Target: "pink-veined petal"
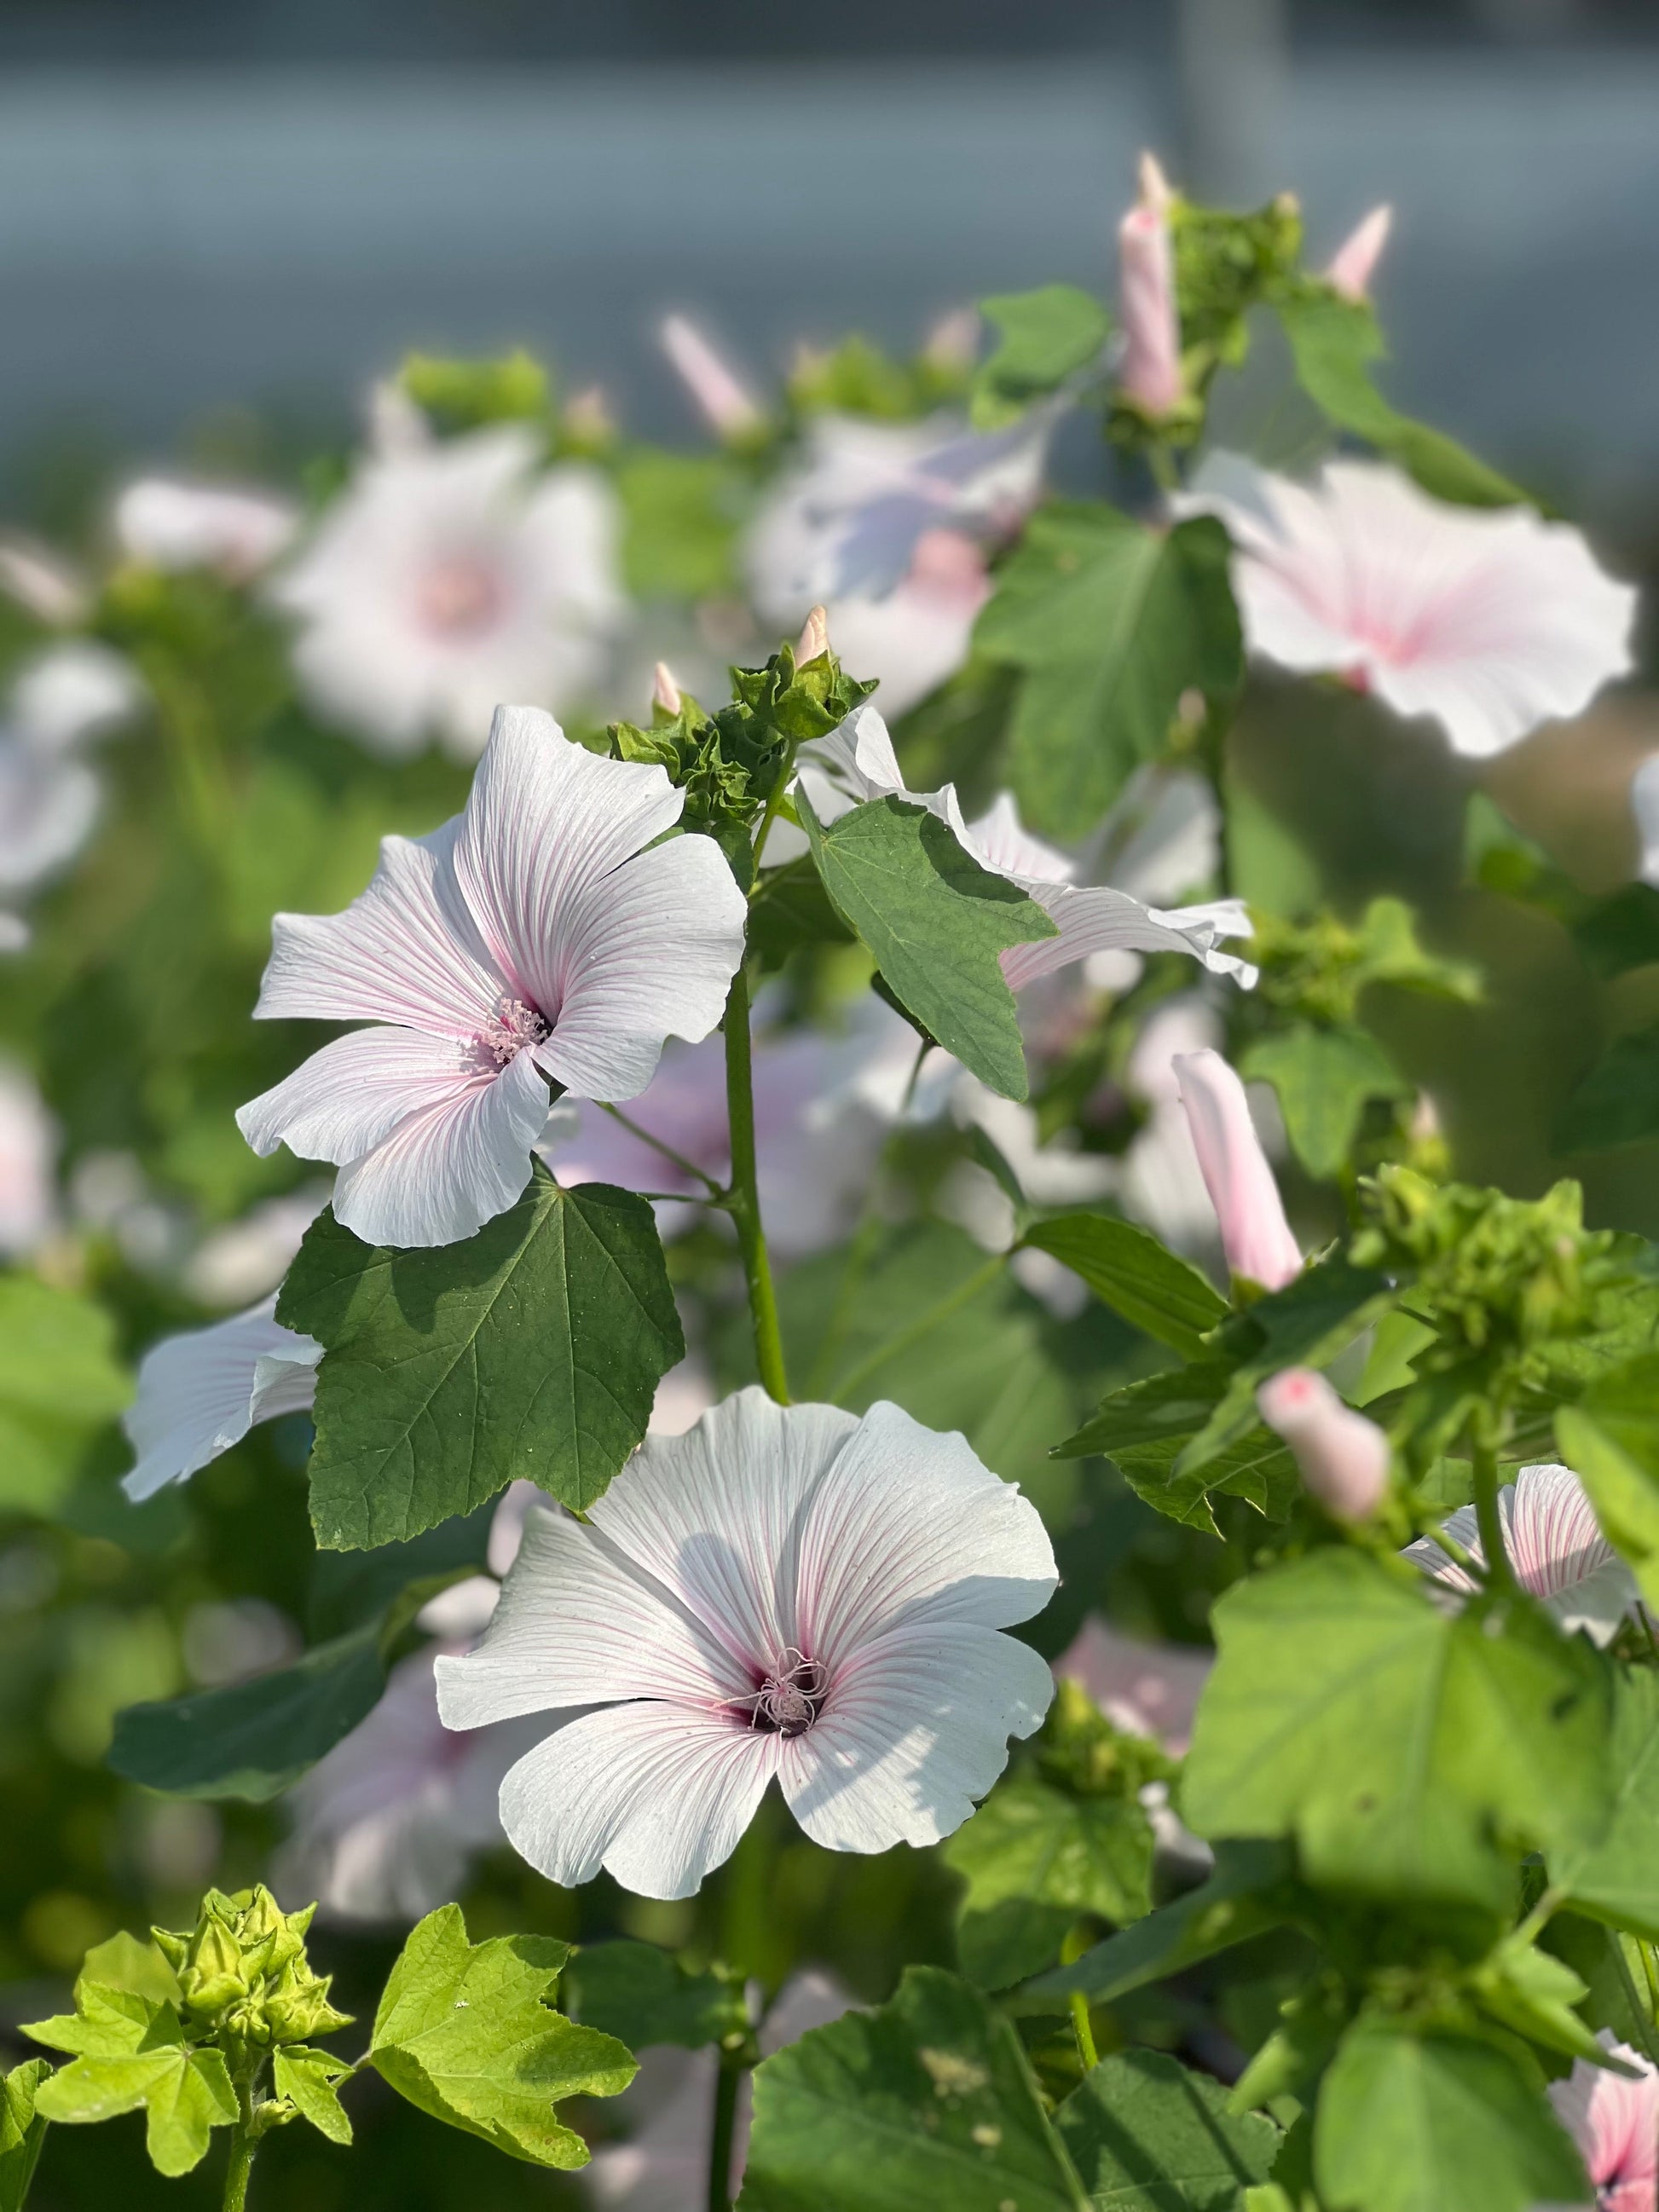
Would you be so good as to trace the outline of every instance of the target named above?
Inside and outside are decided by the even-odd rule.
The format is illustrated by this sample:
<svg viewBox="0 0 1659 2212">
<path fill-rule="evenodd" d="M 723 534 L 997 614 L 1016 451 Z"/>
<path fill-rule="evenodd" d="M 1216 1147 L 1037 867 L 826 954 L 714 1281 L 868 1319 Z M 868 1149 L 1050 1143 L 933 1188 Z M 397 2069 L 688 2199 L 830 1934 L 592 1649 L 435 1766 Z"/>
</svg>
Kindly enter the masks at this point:
<svg viewBox="0 0 1659 2212">
<path fill-rule="evenodd" d="M 399 1028 L 377 1026 L 353 1032 L 323 1046 L 283 1081 L 238 1109 L 237 1124 L 254 1152 L 266 1158 L 285 1142 L 299 1157 L 340 1164 L 362 1158 L 384 1141 L 409 1115 L 431 1105 L 435 1097 L 462 1095 L 495 1078 L 497 1071 L 454 1040 Z"/>
<path fill-rule="evenodd" d="M 1097 952 L 1112 950 L 1182 952 L 1195 958 L 1212 972 L 1234 975 L 1247 988 L 1255 981 L 1256 970 L 1249 963 L 1218 948 L 1226 938 L 1249 935 L 1251 927 L 1241 901 L 1231 900 L 1174 910 L 1158 910 L 1110 887 L 1048 883 L 1015 878 L 1058 925 L 1056 937 L 1012 947 L 1000 957 L 1009 988 L 1018 991 L 1035 980 Z"/>
<path fill-rule="evenodd" d="M 167 1337 L 151 1347 L 140 1363 L 136 1398 L 122 1420 L 138 1459 L 122 1483 L 128 1496 L 138 1502 L 196 1471 L 245 1437 L 255 1421 L 310 1407 L 323 1346 L 276 1323 L 274 1294 L 247 1311 L 210 1326 Z"/>
<path fill-rule="evenodd" d="M 571 1720 L 517 1763 L 503 1783 L 500 1802 L 503 1826 L 513 1845 L 528 1863 L 559 1885 L 573 1888 L 605 1869 L 635 1893 L 665 1899 L 689 1896 L 735 1850 L 778 1765 L 781 1736 L 748 1729 L 721 1712 L 653 1700 L 605 1707 Z"/>
<path fill-rule="evenodd" d="M 959 1620 L 927 1620 L 865 1644 L 836 1673 L 824 1713 L 810 1731 L 782 1741 L 780 1778 L 787 1800 L 805 1833 L 827 1848 L 875 1853 L 902 1841 L 922 1847 L 950 1834 L 967 1819 L 1006 1765 L 1009 1735 L 1025 1737 L 1039 1728 L 1054 1694 L 1053 1677 L 1039 1655 L 1010 1637 Z"/>
</svg>

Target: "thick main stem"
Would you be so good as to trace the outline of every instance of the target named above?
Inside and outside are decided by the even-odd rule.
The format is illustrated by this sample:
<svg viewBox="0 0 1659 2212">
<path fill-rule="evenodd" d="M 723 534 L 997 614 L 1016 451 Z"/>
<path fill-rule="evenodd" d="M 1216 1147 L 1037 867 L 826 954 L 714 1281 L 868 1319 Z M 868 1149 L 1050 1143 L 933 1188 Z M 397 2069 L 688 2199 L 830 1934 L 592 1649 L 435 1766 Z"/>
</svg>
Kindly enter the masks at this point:
<svg viewBox="0 0 1659 2212">
<path fill-rule="evenodd" d="M 253 2099 L 251 2081 L 237 2083 L 239 2118 L 232 2130 L 222 2212 L 244 2212 L 251 2170 L 258 2142 L 253 2125 Z"/>
<path fill-rule="evenodd" d="M 738 2088 L 744 2069 L 723 2059 L 717 2072 L 713 2110 L 707 2197 L 708 2212 L 731 2212 L 731 2178 Z"/>
<path fill-rule="evenodd" d="M 1487 1574 L 1487 1589 L 1492 1592 L 1513 1595 L 1518 1589 L 1505 1545 L 1498 1503 L 1498 1470 L 1496 1444 L 1485 1432 L 1477 1432 L 1474 1439 L 1474 1501 L 1480 1540 Z"/>
<path fill-rule="evenodd" d="M 732 1162 L 731 1206 L 744 1269 L 760 1382 L 778 1404 L 790 1403 L 776 1300 L 758 1200 L 751 1058 L 750 995 L 746 971 L 740 966 L 732 980 L 724 1020 L 729 1127 Z"/>
</svg>

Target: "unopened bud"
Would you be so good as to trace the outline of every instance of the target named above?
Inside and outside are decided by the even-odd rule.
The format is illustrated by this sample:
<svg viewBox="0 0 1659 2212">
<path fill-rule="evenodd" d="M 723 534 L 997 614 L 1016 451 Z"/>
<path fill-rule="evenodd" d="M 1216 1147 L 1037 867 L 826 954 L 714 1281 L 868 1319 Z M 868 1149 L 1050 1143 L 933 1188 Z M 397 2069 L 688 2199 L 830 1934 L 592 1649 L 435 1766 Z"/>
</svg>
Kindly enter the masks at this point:
<svg viewBox="0 0 1659 2212">
<path fill-rule="evenodd" d="M 1171 1061 L 1204 1182 L 1217 1215 L 1224 1251 L 1232 1273 L 1271 1291 L 1283 1288 L 1302 1271 L 1302 1254 L 1285 1217 L 1276 1181 L 1255 1131 L 1243 1082 L 1220 1054 L 1206 1048 L 1193 1054 L 1176 1055 Z"/>
<path fill-rule="evenodd" d="M 732 441 L 749 436 L 764 428 L 765 414 L 752 393 L 714 347 L 707 334 L 684 315 L 670 314 L 659 325 L 659 342 L 673 368 L 712 428 L 723 440 Z"/>
<path fill-rule="evenodd" d="M 586 447 L 607 445 L 616 434 L 617 425 L 602 386 L 595 384 L 574 395 L 564 408 L 562 426 L 567 436 Z"/>
<path fill-rule="evenodd" d="M 71 627 L 85 620 L 90 611 L 90 593 L 76 572 L 53 553 L 20 537 L 0 538 L 0 589 L 42 623 L 53 628 Z"/>
<path fill-rule="evenodd" d="M 1162 417 L 1178 405 L 1184 393 L 1169 215 L 1170 189 L 1154 157 L 1143 156 L 1140 200 L 1125 216 L 1120 227 L 1120 300 L 1126 343 L 1119 369 L 1119 385 L 1125 396 L 1147 415 Z"/>
<path fill-rule="evenodd" d="M 1326 281 L 1345 299 L 1358 304 L 1369 297 L 1371 279 L 1387 242 L 1392 224 L 1393 210 L 1389 204 L 1383 204 L 1369 212 L 1339 249 L 1325 271 Z"/>
<path fill-rule="evenodd" d="M 1139 158 L 1138 178 L 1141 204 L 1161 213 L 1166 214 L 1175 198 L 1173 190 L 1155 154 L 1145 149 Z"/>
<path fill-rule="evenodd" d="M 973 368 L 979 350 L 981 319 L 977 310 L 970 307 L 951 311 L 941 318 L 928 333 L 922 347 L 922 359 L 937 372 L 951 374 L 965 374 Z"/>
<path fill-rule="evenodd" d="M 1351 1525 L 1369 1518 L 1381 1504 L 1387 1492 L 1390 1460 L 1389 1439 L 1378 1426 L 1345 1404 L 1323 1375 L 1302 1367 L 1284 1371 L 1260 1388 L 1256 1400 L 1262 1420 L 1290 1445 L 1309 1492 L 1334 1519 Z"/>
<path fill-rule="evenodd" d="M 821 605 L 812 607 L 801 632 L 795 654 L 796 665 L 801 665 L 826 653 L 830 644 L 826 609 Z"/>
<path fill-rule="evenodd" d="M 674 677 L 665 663 L 660 660 L 655 664 L 653 690 L 653 705 L 671 716 L 678 715 L 682 706 L 682 695 Z"/>
</svg>

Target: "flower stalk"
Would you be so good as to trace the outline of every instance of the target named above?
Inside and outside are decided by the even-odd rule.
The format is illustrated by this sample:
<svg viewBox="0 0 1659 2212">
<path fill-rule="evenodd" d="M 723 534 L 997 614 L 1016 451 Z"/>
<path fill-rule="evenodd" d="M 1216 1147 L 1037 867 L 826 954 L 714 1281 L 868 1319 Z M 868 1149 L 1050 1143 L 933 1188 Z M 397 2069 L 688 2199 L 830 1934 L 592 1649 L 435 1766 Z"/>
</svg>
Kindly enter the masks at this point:
<svg viewBox="0 0 1659 2212">
<path fill-rule="evenodd" d="M 1478 1425 L 1473 1438 L 1474 1504 L 1489 1594 L 1515 1595 L 1518 1587 L 1506 1547 L 1498 1502 L 1499 1474 L 1496 1444 L 1483 1425 Z"/>
<path fill-rule="evenodd" d="M 781 1405 L 790 1402 L 775 1292 L 759 1205 L 752 1076 L 750 993 L 746 970 L 740 965 L 732 979 L 724 1022 L 732 1173 L 730 1203 L 745 1274 L 759 1377 L 769 1395 Z"/>
<path fill-rule="evenodd" d="M 710 2142 L 707 2199 L 708 2212 L 731 2212 L 731 2172 L 735 2137 L 738 2088 L 746 2068 L 741 2060 L 733 2061 L 724 2054 L 716 2073 Z"/>
</svg>

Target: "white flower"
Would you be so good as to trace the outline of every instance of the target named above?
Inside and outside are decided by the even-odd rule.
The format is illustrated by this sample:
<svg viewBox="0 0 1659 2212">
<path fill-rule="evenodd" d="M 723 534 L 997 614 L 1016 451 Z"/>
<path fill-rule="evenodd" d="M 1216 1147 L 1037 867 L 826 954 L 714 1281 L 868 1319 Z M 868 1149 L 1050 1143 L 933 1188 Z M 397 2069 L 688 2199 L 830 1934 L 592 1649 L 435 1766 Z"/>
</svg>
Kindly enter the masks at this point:
<svg viewBox="0 0 1659 2212">
<path fill-rule="evenodd" d="M 10 719 L 43 749 L 62 751 L 119 724 L 134 714 L 144 694 L 133 664 L 114 651 L 93 641 L 77 639 L 51 647 L 25 663 L 14 677 L 10 701 Z"/>
<path fill-rule="evenodd" d="M 629 1099 L 646 1088 L 668 1035 L 700 1040 L 717 1026 L 743 947 L 747 904 L 713 840 L 685 835 L 653 845 L 679 818 L 684 798 L 659 766 L 607 760 L 568 742 L 550 716 L 531 708 L 500 709 L 464 814 L 427 839 L 386 838 L 374 880 L 343 915 L 317 918 L 278 914 L 256 1018 L 369 1018 L 378 1024 L 325 1046 L 284 1082 L 240 1109 L 239 1126 L 262 1156 L 285 1141 L 300 1155 L 336 1162 L 335 1217 L 366 1242 L 407 1247 L 464 1239 L 516 1201 L 527 1179 L 530 1150 L 548 1120 L 548 1078 L 580 1098 Z"/>
<path fill-rule="evenodd" d="M 496 702 L 514 697 L 559 710 L 580 702 L 599 681 L 622 609 L 617 500 L 605 479 L 587 466 L 569 463 L 538 473 L 538 441 L 524 426 L 507 424 L 436 444 L 398 445 L 368 457 L 273 592 L 277 603 L 301 618 L 294 651 L 296 672 L 320 712 L 349 725 L 374 749 L 396 757 L 414 751 L 435 731 L 462 758 L 477 754 Z"/>
<path fill-rule="evenodd" d="M 998 1632 L 1041 1609 L 1056 1583 L 1052 1553 L 1036 1510 L 981 1465 L 960 1436 L 936 1436 L 884 1402 L 859 1419 L 825 1406 L 778 1407 L 753 1388 L 722 1403 L 684 1437 L 648 1440 L 591 1510 L 588 1526 L 554 1512 L 532 1512 L 499 1607 L 477 1652 L 438 1662 L 440 1705 L 447 1724 L 464 1729 L 538 1711 L 550 1716 L 553 1732 L 506 1778 L 500 1806 L 507 1836 L 530 1863 L 564 1887 L 590 1880 L 603 1865 L 625 1887 L 656 1898 L 689 1896 L 732 1851 L 775 1776 L 806 1834 L 828 1849 L 865 1851 L 934 1842 L 963 1821 L 1006 1765 L 1007 1738 L 1037 1728 L 1053 1693 L 1049 1672 L 1035 1653 Z"/>
<path fill-rule="evenodd" d="M 129 483 L 118 497 L 111 520 L 116 541 L 124 556 L 167 572 L 210 568 L 233 581 L 247 580 L 272 562 L 291 544 L 299 526 L 299 510 L 292 501 L 260 489 L 150 476 Z"/>
<path fill-rule="evenodd" d="M 46 627 L 65 629 L 84 621 L 90 611 L 91 594 L 88 583 L 78 569 L 52 550 L 13 532 L 0 538 L 0 589 Z"/>
<path fill-rule="evenodd" d="M 210 1231 L 192 1252 L 181 1273 L 185 1289 L 202 1305 L 221 1309 L 242 1306 L 275 1289 L 284 1276 L 308 1228 L 331 1195 L 328 1184 L 315 1182 L 289 1194 L 258 1203 L 239 1220 Z"/>
<path fill-rule="evenodd" d="M 14 680 L 3 722 L 0 720 L 0 895 L 15 896 L 33 890 L 62 869 L 80 851 L 95 824 L 100 802 L 100 780 L 76 748 L 133 710 L 140 692 L 131 665 L 102 646 L 79 641 L 53 647 L 25 665 Z"/>
<path fill-rule="evenodd" d="M 284 1413 L 310 1410 L 323 1346 L 276 1323 L 274 1294 L 243 1313 L 207 1328 L 173 1334 L 152 1346 L 139 1364 L 135 1400 L 122 1419 L 138 1459 L 122 1483 L 129 1498 L 140 1503 L 170 1482 L 184 1479 L 241 1440 L 254 1424 Z"/>
<path fill-rule="evenodd" d="M 54 1225 L 57 1212 L 54 1166 L 60 1135 L 33 1080 L 21 1069 L 0 1061 L 0 1256 L 9 1258 L 32 1251 L 46 1239 Z"/>
<path fill-rule="evenodd" d="M 1640 848 L 1637 872 L 1640 881 L 1659 887 L 1659 754 L 1651 754 L 1639 763 L 1632 776 L 1630 795 Z"/>
<path fill-rule="evenodd" d="M 1544 721 L 1579 713 L 1605 683 L 1630 671 L 1636 591 L 1605 575 L 1578 532 L 1522 508 L 1480 512 L 1433 500 L 1398 471 L 1382 464 L 1330 463 L 1312 488 L 1263 472 L 1231 455 L 1207 461 L 1176 510 L 1218 514 L 1234 541 L 1233 581 L 1250 650 L 1299 672 L 1328 672 L 1376 694 L 1398 714 L 1437 719 L 1458 753 L 1480 759 L 1504 751 Z"/>
<path fill-rule="evenodd" d="M 1508 1557 L 1521 1588 L 1541 1601 L 1569 1632 L 1583 1628 L 1599 1645 L 1610 1642 L 1624 1620 L 1640 1611 L 1636 1584 L 1630 1569 L 1602 1535 L 1595 1515 L 1578 1477 L 1565 1466 L 1547 1463 L 1522 1467 L 1514 1483 L 1499 1490 L 1498 1505 Z M 1468 1574 L 1429 1536 L 1407 1546 L 1404 1555 L 1448 1589 L 1466 1595 L 1476 1586 Z M 1478 1562 L 1485 1565 L 1475 1509 L 1468 1505 L 1448 1516 L 1443 1525 L 1450 1537 Z"/>
</svg>

